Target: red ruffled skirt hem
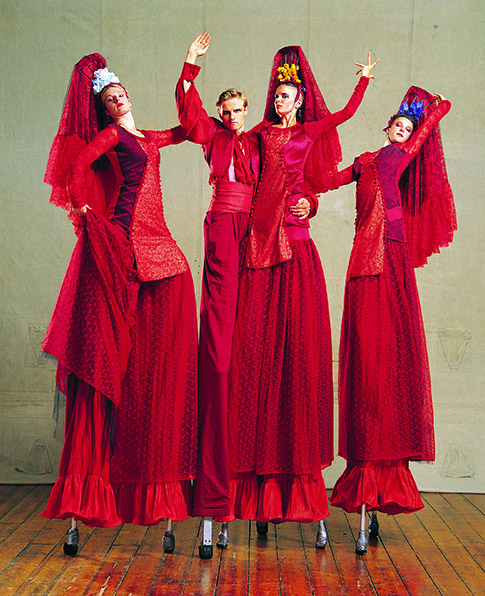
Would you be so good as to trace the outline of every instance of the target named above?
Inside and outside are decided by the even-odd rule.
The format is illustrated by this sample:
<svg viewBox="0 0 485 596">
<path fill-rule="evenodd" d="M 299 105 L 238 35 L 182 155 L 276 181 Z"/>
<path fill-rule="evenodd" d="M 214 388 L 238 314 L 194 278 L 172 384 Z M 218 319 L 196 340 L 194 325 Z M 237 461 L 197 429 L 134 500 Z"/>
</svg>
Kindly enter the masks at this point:
<svg viewBox="0 0 485 596">
<path fill-rule="evenodd" d="M 53 487 L 45 510 L 40 514 L 47 518 L 57 518 L 61 519 L 74 518 L 89 526 L 106 527 L 117 526 L 123 523 L 118 514 L 112 486 L 105 483 L 101 477 L 90 475 L 68 475 L 59 477 Z"/>
<path fill-rule="evenodd" d="M 410 470 L 408 460 L 390 460 L 376 462 L 348 463 L 346 469 L 337 481 L 332 492 L 330 499 L 332 506 L 341 508 L 348 513 L 360 513 L 364 503 L 368 510 L 375 510 L 392 515 L 400 513 L 410 513 L 424 508 L 417 486 Z"/>
<path fill-rule="evenodd" d="M 322 520 L 329 515 L 325 484 L 321 473 L 310 475 L 272 474 L 259 476 L 254 473 L 241 473 L 231 480 L 231 512 L 229 516 L 219 517 L 215 521 L 232 521 L 236 519 L 278 523 L 289 521 L 306 523 Z"/>
<path fill-rule="evenodd" d="M 130 523 L 140 525 L 156 525 L 166 518 L 175 521 L 181 521 L 189 518 L 191 491 L 191 485 L 190 480 L 181 481 L 149 483 L 113 483 L 112 485 L 118 513 L 122 523 Z"/>
</svg>

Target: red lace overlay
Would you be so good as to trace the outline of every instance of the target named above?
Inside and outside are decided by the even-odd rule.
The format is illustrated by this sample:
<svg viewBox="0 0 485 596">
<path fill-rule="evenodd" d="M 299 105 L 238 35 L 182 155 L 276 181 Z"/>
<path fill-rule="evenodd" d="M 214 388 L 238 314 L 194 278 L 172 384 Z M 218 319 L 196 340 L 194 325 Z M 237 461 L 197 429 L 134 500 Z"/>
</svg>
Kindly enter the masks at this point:
<svg viewBox="0 0 485 596">
<path fill-rule="evenodd" d="M 259 520 L 295 519 L 291 511 L 300 509 L 316 511 L 314 519 L 325 518 L 326 496 L 319 496 L 316 487 L 324 487 L 320 471 L 331 463 L 333 456 L 333 403 L 331 339 L 325 281 L 317 251 L 311 240 L 291 241 L 292 260 L 270 268 L 243 271 L 240 280 L 237 315 L 230 378 L 229 421 L 230 466 L 232 479 L 231 504 L 233 515 L 239 517 L 241 511 L 256 513 Z M 275 517 L 267 513 L 274 506 L 280 511 Z M 312 482 L 301 480 L 300 475 L 311 475 Z M 309 521 L 306 513 L 297 521 Z M 262 484 L 258 484 L 257 475 L 262 475 Z M 278 480 L 269 480 L 268 476 L 276 475 Z M 252 499 L 246 504 L 242 501 L 247 497 Z M 242 480 L 241 472 L 249 473 Z"/>
<path fill-rule="evenodd" d="M 156 144 L 149 141 L 157 133 L 151 132 L 147 135 L 147 140 L 139 139 L 140 145 L 146 154 L 147 158 L 141 184 L 138 190 L 131 227 L 130 234 L 136 257 L 138 275 L 141 281 L 147 281 L 165 278 L 188 271 L 189 267 L 184 255 L 173 239 L 165 222 L 160 181 L 160 156 Z M 160 131 L 156 139 L 159 147 L 168 143 L 170 131 Z"/>
<path fill-rule="evenodd" d="M 131 345 L 130 329 L 132 324 L 139 285 L 133 270 L 133 254 L 132 247 L 122 229 L 92 212 L 88 212 L 84 219 L 85 223 L 71 258 L 42 347 L 44 351 L 56 357 L 60 365 L 87 383 L 116 404 L 120 400 L 121 384 L 126 368 Z"/>
<path fill-rule="evenodd" d="M 331 356 L 331 341 L 325 281 L 316 249 L 312 240 L 292 242 L 293 257 L 290 261 L 271 268 L 243 271 L 240 281 L 236 327 L 234 336 L 229 403 L 231 471 L 236 472 L 255 472 L 259 474 L 312 474 L 329 465 L 333 458 L 333 398 Z"/>
<path fill-rule="evenodd" d="M 430 379 L 424 331 L 415 278 L 405 243 L 386 239 L 384 269 L 383 275 L 349 279 L 346 285 L 340 347 L 339 394 L 339 455 L 349 460 L 362 462 L 366 461 L 400 459 L 434 460 L 434 437 Z"/>
<path fill-rule="evenodd" d="M 384 266 L 384 245 L 383 241 L 386 229 L 386 220 L 384 199 L 374 159 L 376 154 L 366 153 L 359 157 L 359 161 L 362 167 L 357 186 L 356 215 L 355 227 L 356 233 L 348 267 L 347 278 L 368 275 L 374 275 L 382 273 Z"/>
<path fill-rule="evenodd" d="M 185 519 L 188 515 L 188 495 L 186 483 L 181 482 L 195 477 L 197 457 L 196 364 L 197 334 L 193 288 L 190 273 L 140 285 L 135 322 L 131 332 L 133 345 L 122 387 L 122 397 L 116 412 L 116 441 L 114 454 L 110 461 L 110 479 L 114 490 L 119 513 L 124 522 L 147 524 L 158 523 L 162 518 Z"/>
<path fill-rule="evenodd" d="M 285 225 L 286 206 L 289 190 L 285 173 L 284 150 L 291 137 L 291 129 L 285 129 L 270 127 L 268 131 L 267 140 L 263 148 L 263 169 L 256 197 L 256 205 L 251 219 L 250 238 L 246 255 L 246 266 L 254 268 L 266 267 L 289 260 L 292 254 L 290 244 L 285 231 Z"/>
</svg>

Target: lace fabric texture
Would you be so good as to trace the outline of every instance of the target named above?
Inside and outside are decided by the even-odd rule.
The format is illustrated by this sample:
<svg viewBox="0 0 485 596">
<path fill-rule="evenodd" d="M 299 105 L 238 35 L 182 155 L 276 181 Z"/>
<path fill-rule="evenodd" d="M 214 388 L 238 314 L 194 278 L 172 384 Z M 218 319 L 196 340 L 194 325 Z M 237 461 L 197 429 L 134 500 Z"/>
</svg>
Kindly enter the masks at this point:
<svg viewBox="0 0 485 596">
<path fill-rule="evenodd" d="M 131 245 L 122 229 L 90 210 L 84 218 L 84 224 L 70 261 L 47 331 L 42 348 L 46 352 L 56 357 L 60 365 L 58 379 L 61 391 L 65 392 L 63 377 L 73 373 L 116 404 L 120 401 L 122 382 L 132 344 L 130 330 L 133 323 L 139 285 L 133 267 L 133 253 Z"/>
<path fill-rule="evenodd" d="M 325 281 L 317 251 L 311 240 L 292 241 L 293 258 L 289 261 L 270 268 L 243 271 L 240 280 L 237 318 L 234 338 L 230 383 L 229 413 L 231 474 L 251 471 L 261 475 L 272 474 L 313 474 L 328 466 L 333 458 L 333 403 L 331 339 Z"/>
<path fill-rule="evenodd" d="M 422 88 L 412 86 L 402 100 L 407 102 L 423 100 L 424 104 L 424 123 L 418 127 L 414 135 L 427 135 L 424 142 L 402 177 L 400 183 L 407 237 L 411 260 L 414 267 L 424 266 L 431 254 L 439 252 L 440 247 L 448 246 L 453 241 L 453 233 L 457 228 L 456 213 L 453 195 L 448 179 L 440 131 L 438 123 L 429 124 L 429 117 L 435 112 L 445 115 L 449 108 L 449 102 L 443 102 L 436 107 L 435 97 Z"/>
<path fill-rule="evenodd" d="M 66 209 L 70 209 L 70 200 L 67 193 L 67 177 L 69 169 L 75 157 L 96 135 L 98 131 L 98 118 L 95 105 L 95 99 L 92 89 L 92 80 L 97 69 L 106 67 L 106 61 L 100 54 L 91 54 L 84 57 L 75 65 L 67 93 L 58 131 L 51 148 L 45 174 L 44 181 L 52 186 L 50 202 Z M 90 195 L 97 194 L 102 191 L 98 185 L 110 182 L 106 180 L 102 172 L 88 176 L 87 183 L 90 187 Z"/>
<path fill-rule="evenodd" d="M 111 482 L 136 483 L 171 482 L 195 477 L 197 456 L 196 415 L 196 351 L 197 333 L 195 315 L 195 304 L 191 276 L 187 273 L 159 281 L 142 283 L 138 297 L 134 326 L 131 331 L 132 345 L 127 368 L 122 385 L 122 397 L 116 411 L 117 421 L 116 442 L 113 456 L 110 463 Z"/>
<path fill-rule="evenodd" d="M 292 253 L 290 245 L 285 229 L 284 221 L 286 213 L 286 203 L 289 191 L 284 160 L 284 151 L 287 144 L 290 140 L 291 130 L 271 127 L 268 131 L 267 140 L 263 145 L 263 169 L 252 215 L 245 265 L 254 268 L 266 267 L 290 260 Z"/>
<path fill-rule="evenodd" d="M 414 273 L 405 243 L 386 239 L 385 244 L 384 274 L 350 279 L 346 286 L 340 344 L 339 401 L 339 454 L 347 460 L 358 461 L 390 460 L 394 459 L 433 460 L 435 454 L 430 377 L 424 330 Z"/>
</svg>

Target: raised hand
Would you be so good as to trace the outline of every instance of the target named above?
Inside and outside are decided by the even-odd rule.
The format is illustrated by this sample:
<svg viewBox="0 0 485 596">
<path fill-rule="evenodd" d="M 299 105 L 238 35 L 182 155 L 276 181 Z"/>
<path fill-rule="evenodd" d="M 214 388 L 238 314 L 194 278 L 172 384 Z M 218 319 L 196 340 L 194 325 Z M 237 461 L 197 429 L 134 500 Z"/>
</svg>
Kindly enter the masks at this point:
<svg viewBox="0 0 485 596">
<path fill-rule="evenodd" d="M 211 38 L 209 34 L 205 32 L 197 36 L 193 42 L 190 45 L 187 52 L 186 62 L 193 64 L 195 64 L 196 58 L 205 54 L 209 48 Z"/>
<path fill-rule="evenodd" d="M 356 75 L 360 73 L 362 77 L 363 76 L 374 79 L 375 78 L 371 73 L 374 67 L 378 64 L 379 58 L 375 59 L 377 60 L 371 64 L 371 53 L 369 50 L 367 60 L 367 64 L 353 63 L 359 67 L 359 69 L 356 73 Z"/>
</svg>

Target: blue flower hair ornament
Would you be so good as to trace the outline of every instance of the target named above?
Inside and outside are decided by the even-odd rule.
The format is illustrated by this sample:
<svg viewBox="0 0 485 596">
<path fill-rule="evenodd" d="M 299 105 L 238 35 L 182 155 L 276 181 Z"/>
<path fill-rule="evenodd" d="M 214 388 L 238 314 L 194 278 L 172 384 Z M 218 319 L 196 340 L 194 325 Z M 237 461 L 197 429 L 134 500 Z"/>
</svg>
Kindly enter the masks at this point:
<svg viewBox="0 0 485 596">
<path fill-rule="evenodd" d="M 418 121 L 421 116 L 424 112 L 423 107 L 423 101 L 413 101 L 410 105 L 405 101 L 398 110 L 398 114 L 405 117 L 409 117 L 416 121 Z"/>
</svg>

